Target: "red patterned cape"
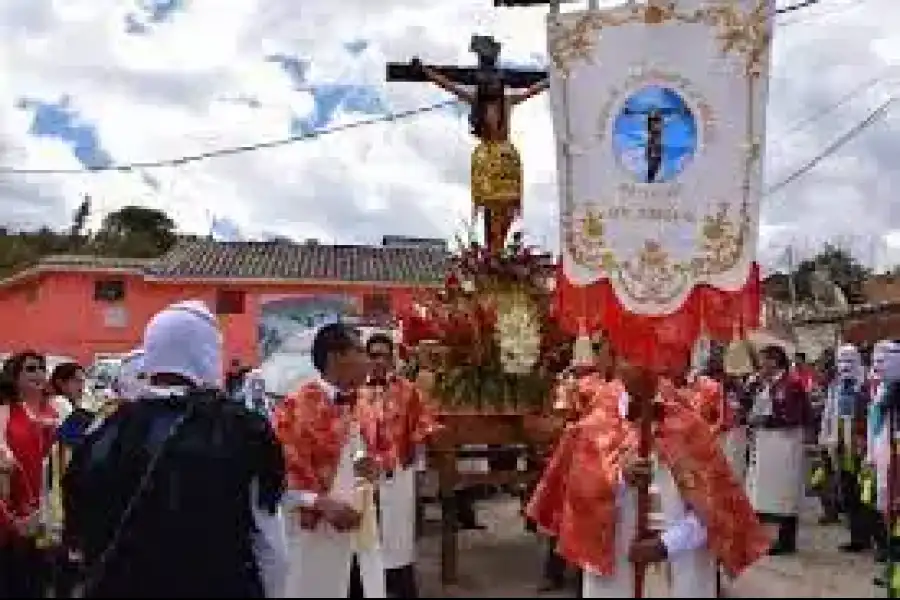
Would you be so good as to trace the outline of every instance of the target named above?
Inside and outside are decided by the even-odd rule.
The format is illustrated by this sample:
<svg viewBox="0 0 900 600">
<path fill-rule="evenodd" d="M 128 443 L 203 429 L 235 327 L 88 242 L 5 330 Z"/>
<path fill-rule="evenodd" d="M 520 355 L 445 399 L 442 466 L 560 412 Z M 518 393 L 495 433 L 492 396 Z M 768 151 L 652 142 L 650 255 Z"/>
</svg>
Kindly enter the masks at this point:
<svg viewBox="0 0 900 600">
<path fill-rule="evenodd" d="M 620 394 L 624 390 L 624 386 L 617 380 L 609 381 L 598 373 L 593 372 L 578 378 L 574 385 L 569 381 L 563 381 L 558 384 L 556 391 L 559 407 L 565 410 L 570 421 L 578 421 L 591 413 L 598 402 L 603 402 L 611 398 L 617 402 Z"/>
<path fill-rule="evenodd" d="M 411 382 L 401 377 L 391 377 L 386 388 L 366 386 L 360 391 L 360 403 L 370 407 L 372 413 L 376 414 L 385 439 L 383 462 L 386 468 L 392 469 L 412 466 L 416 456 L 416 447 L 424 442 L 440 428 L 434 411 L 421 389 Z"/>
<path fill-rule="evenodd" d="M 351 424 L 357 421 L 370 454 L 380 462 L 387 453 L 387 442 L 380 433 L 378 416 L 366 402 L 358 402 L 352 406 L 339 406 L 330 401 L 321 385 L 315 380 L 304 384 L 274 409 L 274 430 L 284 449 L 288 489 L 324 493 L 328 492 L 335 478 L 343 445 L 347 442 Z M 317 523 L 319 516 L 310 510 L 302 509 L 300 513 L 302 526 L 312 528 Z"/>
<path fill-rule="evenodd" d="M 616 527 L 618 518 L 616 499 L 624 459 L 638 449 L 638 428 L 621 416 L 617 402 L 599 402 L 592 414 L 565 431 L 527 508 L 527 515 L 542 529 L 557 539 L 557 551 L 570 562 L 608 576 L 614 575 Z M 708 547 L 729 573 L 735 576 L 766 554 L 772 541 L 758 520 L 746 495 L 734 476 L 712 430 L 695 411 L 673 396 L 674 386 L 661 387 L 662 417 L 656 428 L 654 443 L 661 462 L 669 468 L 684 501 L 692 508 L 706 528 Z"/>
<path fill-rule="evenodd" d="M 707 376 L 698 376 L 690 386 L 681 392 L 688 395 L 689 401 L 711 427 L 719 434 L 726 432 L 734 426 L 736 417 L 733 410 L 726 400 L 723 386 L 719 381 Z"/>
</svg>

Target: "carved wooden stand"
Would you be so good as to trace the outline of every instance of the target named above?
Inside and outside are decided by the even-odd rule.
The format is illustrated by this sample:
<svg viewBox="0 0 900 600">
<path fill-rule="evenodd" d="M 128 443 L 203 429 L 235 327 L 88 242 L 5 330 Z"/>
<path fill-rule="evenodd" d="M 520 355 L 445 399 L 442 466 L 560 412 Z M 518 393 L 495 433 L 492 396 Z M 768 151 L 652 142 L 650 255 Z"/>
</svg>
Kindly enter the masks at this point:
<svg viewBox="0 0 900 600">
<path fill-rule="evenodd" d="M 564 426 L 564 419 L 547 415 L 519 413 L 459 413 L 442 413 L 441 420 L 445 428 L 441 434 L 434 439 L 430 447 L 430 460 L 438 475 L 439 493 L 442 509 L 441 578 L 444 585 L 456 584 L 458 577 L 458 554 L 455 491 L 459 486 L 492 485 L 528 485 L 536 481 L 542 471 L 545 454 L 550 446 L 558 437 Z M 480 473 L 460 473 L 457 465 L 464 445 L 498 445 L 506 447 L 516 445 L 523 447 L 518 456 L 528 458 L 529 469 L 525 471 L 509 470 Z M 495 453 L 490 450 L 471 450 L 465 449 L 465 458 L 486 458 Z"/>
</svg>

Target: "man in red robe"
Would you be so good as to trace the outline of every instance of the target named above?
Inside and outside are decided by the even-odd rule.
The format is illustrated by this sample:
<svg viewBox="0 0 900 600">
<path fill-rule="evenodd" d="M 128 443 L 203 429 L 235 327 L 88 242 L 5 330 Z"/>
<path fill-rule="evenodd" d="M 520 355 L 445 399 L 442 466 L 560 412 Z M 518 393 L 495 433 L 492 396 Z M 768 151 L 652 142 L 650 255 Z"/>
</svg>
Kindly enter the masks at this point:
<svg viewBox="0 0 900 600">
<path fill-rule="evenodd" d="M 597 334 L 590 341 L 590 356 L 577 356 L 573 358 L 573 364 L 561 377 L 554 392 L 555 396 L 554 408 L 565 415 L 567 423 L 574 425 L 593 411 L 597 403 L 616 403 L 619 397 L 624 391 L 624 385 L 616 377 L 616 357 L 612 345 L 601 334 Z M 544 564 L 543 580 L 540 591 L 550 591 L 563 589 L 566 584 L 567 563 L 553 548 L 555 543 L 551 538 Z M 529 490 L 523 502 L 531 495 Z M 529 527 L 533 529 L 533 524 L 529 523 Z"/>
<path fill-rule="evenodd" d="M 663 383 L 654 406 L 654 451 L 662 468 L 651 470 L 649 463 L 638 458 L 639 425 L 634 418 L 640 409 L 626 392 L 615 402 L 598 402 L 593 413 L 565 432 L 529 505 L 527 515 L 557 540 L 557 553 L 585 570 L 583 597 L 632 597 L 632 564 L 645 564 L 668 560 L 673 570 L 673 597 L 716 597 L 716 560 L 734 577 L 768 552 L 770 540 L 760 524 L 741 486 L 737 483 L 714 434 L 699 414 L 677 397 L 674 385 Z M 632 487 L 645 483 L 651 475 L 659 488 L 665 520 L 665 530 L 649 539 L 634 541 L 635 501 Z"/>
<path fill-rule="evenodd" d="M 368 363 L 358 332 L 343 324 L 324 325 L 317 333 L 312 346 L 312 360 L 320 376 L 304 384 L 274 410 L 275 431 L 284 448 L 288 488 L 285 505 L 294 512 L 288 524 L 288 540 L 292 556 L 288 575 L 287 596 L 297 598 L 385 598 L 384 570 L 375 526 L 373 540 L 365 517 L 376 518 L 374 505 L 365 501 L 365 482 L 375 484 L 380 476 L 382 459 L 389 453 L 389 446 L 381 432 L 378 416 L 369 403 L 357 402 L 357 394 L 367 375 Z"/>
<path fill-rule="evenodd" d="M 393 340 L 387 334 L 375 333 L 365 342 L 371 369 L 370 376 L 361 390 L 361 401 L 370 406 L 380 418 L 380 425 L 387 444 L 387 455 L 381 459 L 386 470 L 380 484 L 379 512 L 382 538 L 382 555 L 386 573 L 387 592 L 391 597 L 406 598 L 418 598 L 415 568 L 416 478 L 418 459 L 423 459 L 424 443 L 439 428 L 435 416 L 422 391 L 414 384 L 394 373 L 395 361 Z"/>
</svg>

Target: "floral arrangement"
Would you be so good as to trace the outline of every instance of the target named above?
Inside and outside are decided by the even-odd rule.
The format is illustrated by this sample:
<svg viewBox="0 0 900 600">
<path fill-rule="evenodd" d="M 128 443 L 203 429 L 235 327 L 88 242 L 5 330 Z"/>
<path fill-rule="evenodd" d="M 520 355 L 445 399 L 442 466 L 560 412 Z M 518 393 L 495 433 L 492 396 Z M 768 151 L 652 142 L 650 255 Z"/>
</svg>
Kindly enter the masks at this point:
<svg viewBox="0 0 900 600">
<path fill-rule="evenodd" d="M 424 340 L 432 340 L 441 350 L 441 368 L 437 378 L 435 393 L 444 408 L 474 409 L 479 412 L 542 411 L 548 406 L 556 375 L 568 365 L 572 339 L 561 330 L 555 319 L 553 298 L 556 280 L 556 268 L 551 257 L 524 246 L 520 235 L 514 235 L 511 243 L 501 253 L 491 253 L 477 243 L 469 243 L 452 259 L 442 290 L 432 297 L 417 302 L 404 320 L 405 343 L 414 345 Z"/>
</svg>

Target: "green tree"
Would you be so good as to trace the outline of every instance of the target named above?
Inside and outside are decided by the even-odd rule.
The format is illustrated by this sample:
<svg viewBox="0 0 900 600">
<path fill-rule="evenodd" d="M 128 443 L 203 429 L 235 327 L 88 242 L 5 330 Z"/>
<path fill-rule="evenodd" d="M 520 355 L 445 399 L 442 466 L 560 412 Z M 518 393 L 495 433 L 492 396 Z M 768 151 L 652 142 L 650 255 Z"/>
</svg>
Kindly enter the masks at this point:
<svg viewBox="0 0 900 600">
<path fill-rule="evenodd" d="M 812 299 L 813 294 L 812 290 L 815 273 L 819 273 L 839 287 L 850 303 L 861 303 L 865 301 L 862 295 L 862 284 L 872 274 L 871 270 L 860 262 L 847 250 L 827 243 L 823 250 L 810 259 L 800 262 L 794 274 L 794 279 L 799 301 Z"/>
<path fill-rule="evenodd" d="M 136 206 L 127 206 L 119 210 L 111 213 L 104 218 L 101 226 L 95 237 L 95 243 L 99 251 L 104 254 L 141 258 L 150 258 L 158 256 L 167 251 L 176 241 L 175 223 L 165 212 L 158 209 Z"/>
</svg>

